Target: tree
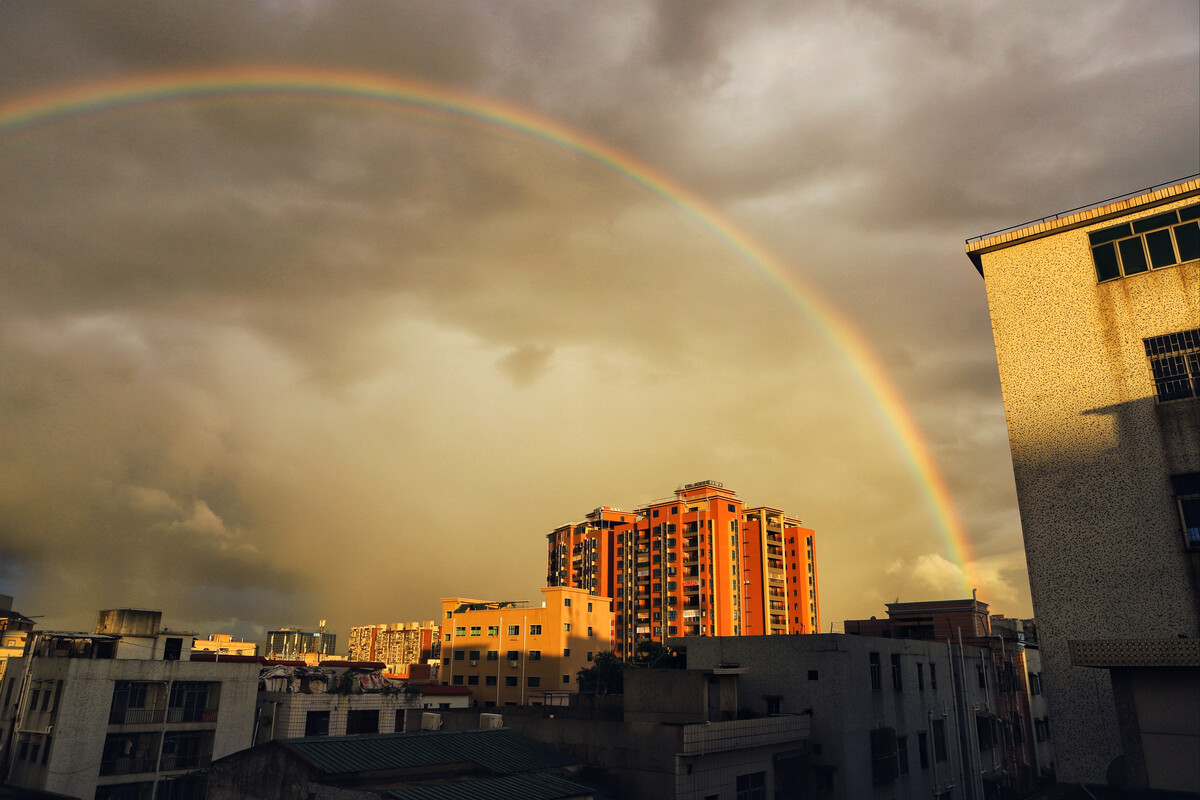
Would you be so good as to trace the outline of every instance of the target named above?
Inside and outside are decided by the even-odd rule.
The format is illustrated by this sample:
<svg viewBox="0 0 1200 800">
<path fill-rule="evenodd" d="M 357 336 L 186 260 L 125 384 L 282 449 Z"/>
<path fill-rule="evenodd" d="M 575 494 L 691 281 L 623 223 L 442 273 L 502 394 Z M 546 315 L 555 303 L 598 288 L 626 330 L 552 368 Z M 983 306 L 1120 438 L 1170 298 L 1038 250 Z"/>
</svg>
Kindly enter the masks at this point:
<svg viewBox="0 0 1200 800">
<path fill-rule="evenodd" d="M 592 666 L 578 670 L 578 687 L 580 692 L 591 693 L 598 695 L 623 694 L 623 675 L 624 663 L 610 651 L 604 651 L 595 654 Z"/>
</svg>

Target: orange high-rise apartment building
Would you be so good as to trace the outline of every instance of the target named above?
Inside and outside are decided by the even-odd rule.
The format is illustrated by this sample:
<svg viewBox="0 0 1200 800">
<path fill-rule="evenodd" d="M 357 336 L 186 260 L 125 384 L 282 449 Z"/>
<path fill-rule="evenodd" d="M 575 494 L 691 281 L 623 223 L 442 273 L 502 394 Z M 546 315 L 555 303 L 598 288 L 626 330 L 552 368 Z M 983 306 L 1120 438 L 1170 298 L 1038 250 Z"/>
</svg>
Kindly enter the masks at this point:
<svg viewBox="0 0 1200 800">
<path fill-rule="evenodd" d="M 790 634 L 819 632 L 819 607 L 813 531 L 776 508 L 762 507 L 747 509 L 735 492 L 712 480 L 680 486 L 671 498 L 651 502 L 629 513 L 603 505 L 578 522 L 561 526 L 548 535 L 548 585 L 581 588 L 598 595 L 614 598 L 616 654 L 631 655 L 638 641 L 666 642 L 671 637 Z"/>
</svg>

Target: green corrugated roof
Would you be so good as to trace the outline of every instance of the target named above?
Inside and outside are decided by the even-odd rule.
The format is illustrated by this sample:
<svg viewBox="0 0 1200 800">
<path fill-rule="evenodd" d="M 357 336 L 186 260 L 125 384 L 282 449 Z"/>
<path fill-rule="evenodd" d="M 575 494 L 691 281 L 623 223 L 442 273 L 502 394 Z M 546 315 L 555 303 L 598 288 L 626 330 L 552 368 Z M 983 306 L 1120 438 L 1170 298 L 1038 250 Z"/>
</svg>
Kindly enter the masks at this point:
<svg viewBox="0 0 1200 800">
<path fill-rule="evenodd" d="M 505 728 L 458 731 L 441 731 L 324 737 L 313 737 L 285 740 L 280 743 L 327 775 L 434 766 L 441 764 L 475 763 L 499 775 L 542 770 L 576 764 L 553 749 Z"/>
<path fill-rule="evenodd" d="M 423 786 L 386 792 L 383 796 L 392 800 L 477 800 L 482 797 L 491 800 L 563 800 L 567 798 L 592 796 L 592 791 L 586 787 L 568 780 L 541 773 L 530 773 L 503 777 Z"/>
</svg>

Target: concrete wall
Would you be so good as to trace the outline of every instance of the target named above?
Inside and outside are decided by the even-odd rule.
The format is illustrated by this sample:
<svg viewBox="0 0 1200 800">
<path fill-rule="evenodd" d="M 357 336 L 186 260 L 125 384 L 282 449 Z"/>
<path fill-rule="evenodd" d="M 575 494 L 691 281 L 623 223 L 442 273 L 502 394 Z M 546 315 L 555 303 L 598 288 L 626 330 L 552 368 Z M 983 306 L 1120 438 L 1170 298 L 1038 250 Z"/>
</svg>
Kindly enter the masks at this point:
<svg viewBox="0 0 1200 800">
<path fill-rule="evenodd" d="M 1193 557 L 1184 552 L 1179 517 L 1169 484 L 1169 475 L 1200 470 L 1200 400 L 1158 404 L 1142 338 L 1200 327 L 1200 263 L 1192 262 L 1098 284 L 1087 233 L 1195 202 L 1193 197 L 981 255 L 1003 389 L 1033 599 L 1055 728 L 1060 780 L 1103 783 L 1110 763 L 1121 751 L 1109 676 L 1100 670 L 1071 667 L 1067 639 L 1173 638 L 1200 634 Z"/>
</svg>

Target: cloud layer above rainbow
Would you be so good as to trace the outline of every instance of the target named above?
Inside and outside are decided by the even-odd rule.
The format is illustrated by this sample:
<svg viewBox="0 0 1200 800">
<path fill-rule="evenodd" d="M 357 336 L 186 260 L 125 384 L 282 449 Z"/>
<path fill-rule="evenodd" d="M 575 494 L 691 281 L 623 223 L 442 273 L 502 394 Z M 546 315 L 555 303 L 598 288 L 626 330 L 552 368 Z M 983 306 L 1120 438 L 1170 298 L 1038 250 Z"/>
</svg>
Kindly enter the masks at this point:
<svg viewBox="0 0 1200 800">
<path fill-rule="evenodd" d="M 705 231 L 721 240 L 740 260 L 778 288 L 828 342 L 870 398 L 879 417 L 909 463 L 945 545 L 947 558 L 962 569 L 964 594 L 975 585 L 971 549 L 947 487 L 908 408 L 860 333 L 821 293 L 727 220 L 718 210 L 662 174 L 604 142 L 523 109 L 427 83 L 375 74 L 290 68 L 239 67 L 225 70 L 180 72 L 129 77 L 60 88 L 0 104 L 0 134 L 9 134 L 81 116 L 111 114 L 132 108 L 184 102 L 224 101 L 240 98 L 265 98 L 323 103 L 348 103 L 380 107 L 407 114 L 429 115 L 511 135 L 516 134 L 540 144 L 570 152 L 598 165 L 670 204 Z"/>
</svg>

